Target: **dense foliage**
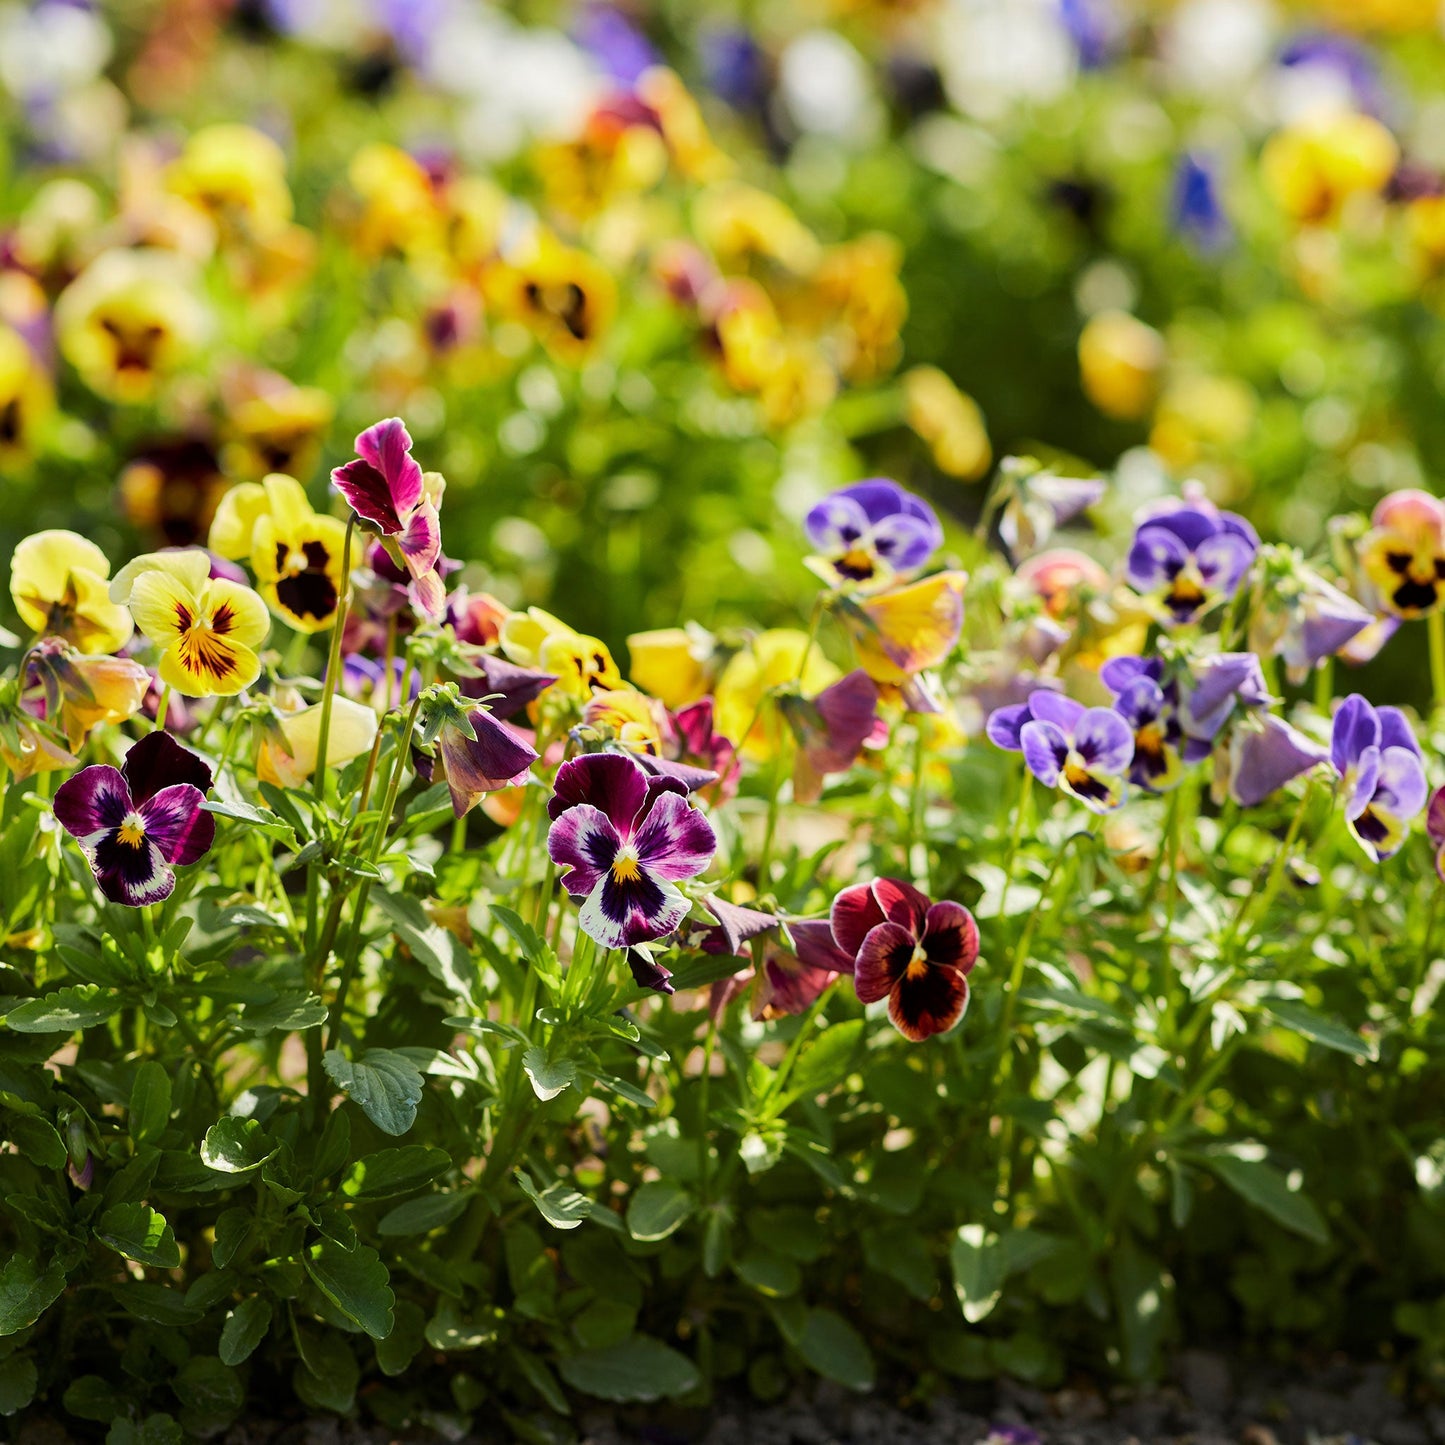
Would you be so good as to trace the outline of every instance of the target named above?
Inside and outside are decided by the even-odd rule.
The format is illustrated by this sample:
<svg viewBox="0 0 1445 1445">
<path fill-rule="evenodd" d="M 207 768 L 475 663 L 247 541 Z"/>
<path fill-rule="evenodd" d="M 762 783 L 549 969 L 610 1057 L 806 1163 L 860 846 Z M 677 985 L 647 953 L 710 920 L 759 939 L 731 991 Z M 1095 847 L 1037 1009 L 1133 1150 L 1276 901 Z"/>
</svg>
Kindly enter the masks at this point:
<svg viewBox="0 0 1445 1445">
<path fill-rule="evenodd" d="M 1434 4 L 1080 0 L 842 0 L 731 16 L 697 5 L 151 3 L 0 8 L 0 82 L 10 98 L 0 268 L 0 447 L 11 625 L 0 699 L 0 1414 L 48 1410 L 105 1427 L 117 1445 L 217 1434 L 245 1412 L 319 1411 L 564 1442 L 579 1401 L 704 1404 L 725 1389 L 771 1398 L 804 1374 L 915 1399 L 962 1379 L 1155 1378 L 1180 1344 L 1224 1338 L 1265 1353 L 1342 1349 L 1399 1361 L 1402 1388 L 1445 1387 L 1445 1166 L 1437 1010 L 1445 802 L 1445 503 L 1433 496 L 1443 177 Z"/>
</svg>

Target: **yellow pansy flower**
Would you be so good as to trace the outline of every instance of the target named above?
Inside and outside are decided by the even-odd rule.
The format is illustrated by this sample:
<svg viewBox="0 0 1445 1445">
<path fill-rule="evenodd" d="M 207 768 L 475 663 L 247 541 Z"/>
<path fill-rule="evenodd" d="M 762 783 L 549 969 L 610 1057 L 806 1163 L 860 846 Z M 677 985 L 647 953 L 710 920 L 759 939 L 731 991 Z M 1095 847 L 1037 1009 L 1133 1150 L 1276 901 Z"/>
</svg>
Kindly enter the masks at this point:
<svg viewBox="0 0 1445 1445">
<path fill-rule="evenodd" d="M 313 471 L 320 454 L 321 441 L 335 414 L 335 403 L 325 390 L 293 385 L 284 378 L 267 372 L 249 372 L 235 378 L 229 388 L 223 383 L 228 438 L 222 455 L 231 474 L 254 479 L 275 472 L 303 478 Z"/>
<path fill-rule="evenodd" d="M 774 756 L 782 733 L 767 704 L 771 691 L 796 684 L 804 695 L 812 696 L 838 679 L 839 671 L 801 629 L 769 629 L 757 635 L 748 646 L 734 655 L 720 676 L 715 694 L 716 731 L 734 742 L 745 755 L 756 760 Z"/>
<path fill-rule="evenodd" d="M 271 630 L 265 604 L 254 590 L 224 578 L 211 579 L 209 557 L 198 549 L 150 555 L 144 568 L 126 578 L 129 587 L 127 599 L 138 628 L 162 651 L 158 669 L 161 682 L 184 696 L 234 695 L 252 684 L 261 673 L 257 649 Z"/>
<path fill-rule="evenodd" d="M 320 742 L 321 704 L 314 704 L 282 718 L 278 726 L 262 740 L 257 757 L 257 775 L 260 781 L 290 788 L 300 787 L 313 773 L 317 763 Z M 326 767 L 334 768 L 368 752 L 375 739 L 378 723 L 377 715 L 372 708 L 337 694 L 333 699 L 327 742 Z"/>
<path fill-rule="evenodd" d="M 559 681 L 553 686 L 568 697 L 584 701 L 596 690 L 611 691 L 623 687 L 621 675 L 606 645 L 597 638 L 577 632 L 551 614 L 533 606 L 524 613 L 513 613 L 502 625 L 500 637 L 502 649 L 508 658 L 517 664 L 557 675 Z"/>
<path fill-rule="evenodd" d="M 643 693 L 625 688 L 593 693 L 584 710 L 583 723 L 609 730 L 616 739 L 634 750 L 655 754 L 662 750 L 662 735 L 666 720 L 661 701 Z"/>
<path fill-rule="evenodd" d="M 489 273 L 490 298 L 501 312 L 527 325 L 550 353 L 564 361 L 582 360 L 609 325 L 617 307 L 616 284 L 611 274 L 590 254 L 563 244 L 546 231 L 538 233 L 520 253 Z"/>
<path fill-rule="evenodd" d="M 8 464 L 17 463 L 32 454 L 38 425 L 53 410 L 54 398 L 50 378 L 43 364 L 20 334 L 9 326 L 0 324 L 0 460 Z"/>
<path fill-rule="evenodd" d="M 969 481 L 976 480 L 986 473 L 992 461 L 992 452 L 982 413 L 974 400 L 959 389 L 945 373 L 933 366 L 919 366 L 908 371 L 903 378 L 908 425 L 931 449 L 936 464 L 945 474 Z"/>
<path fill-rule="evenodd" d="M 631 678 L 636 686 L 660 700 L 668 709 L 676 711 L 701 698 L 707 691 L 712 675 L 711 661 L 715 640 L 705 629 L 691 624 L 684 628 L 665 628 L 633 634 L 627 638 Z"/>
<path fill-rule="evenodd" d="M 1117 420 L 1136 420 L 1148 414 L 1156 399 L 1167 357 L 1164 339 L 1155 329 L 1125 312 L 1113 310 L 1097 313 L 1085 326 L 1078 341 L 1078 357 L 1082 386 L 1087 398 L 1104 414 Z"/>
<path fill-rule="evenodd" d="M 860 603 L 851 623 L 861 666 L 875 682 L 898 686 L 923 671 L 940 665 L 954 649 L 961 633 L 964 610 L 963 595 L 968 576 L 960 571 L 944 571 Z"/>
<path fill-rule="evenodd" d="M 292 217 L 292 199 L 286 178 L 286 158 L 278 143 L 262 132 L 242 124 L 213 124 L 191 134 L 180 157 L 169 167 L 167 182 L 169 189 L 212 217 L 223 231 L 246 238 L 271 236 L 283 229 Z"/>
<path fill-rule="evenodd" d="M 11 563 L 10 593 L 22 621 L 37 633 L 61 637 L 86 654 L 114 653 L 126 644 L 134 631 L 129 613 L 108 596 L 109 562 L 97 546 L 73 532 L 49 529 L 30 536 L 16 546 Z"/>
<path fill-rule="evenodd" d="M 818 240 L 781 199 L 766 192 L 739 182 L 727 182 L 709 188 L 699 197 L 693 212 L 697 235 L 725 266 L 745 264 L 754 258 L 777 264 L 798 275 L 810 274 L 818 264 L 822 253 Z"/>
<path fill-rule="evenodd" d="M 1389 130 L 1371 116 L 1350 112 L 1332 112 L 1312 116 L 1271 136 L 1260 156 L 1260 174 L 1266 189 L 1288 216 L 1301 223 L 1321 223 L 1332 219 L 1351 196 L 1380 191 L 1393 174 L 1399 159 L 1399 146 Z"/>
</svg>

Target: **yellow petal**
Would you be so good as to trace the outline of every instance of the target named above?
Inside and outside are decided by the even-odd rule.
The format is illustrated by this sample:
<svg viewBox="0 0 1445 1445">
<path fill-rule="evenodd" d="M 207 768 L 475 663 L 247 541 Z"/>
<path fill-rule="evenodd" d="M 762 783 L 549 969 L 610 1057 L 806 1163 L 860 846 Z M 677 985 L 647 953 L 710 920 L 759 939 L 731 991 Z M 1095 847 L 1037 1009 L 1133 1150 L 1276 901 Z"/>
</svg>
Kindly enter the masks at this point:
<svg viewBox="0 0 1445 1445">
<path fill-rule="evenodd" d="M 263 743 L 257 764 L 259 778 L 286 786 L 296 787 L 314 772 L 318 756 L 322 705 L 315 704 L 282 720 L 280 730 L 288 751 L 284 752 L 269 740 Z M 333 700 L 327 743 L 327 767 L 336 767 L 370 751 L 377 731 L 377 716 L 371 708 L 338 695 Z"/>
<path fill-rule="evenodd" d="M 939 665 L 955 647 L 962 628 L 965 573 L 949 570 L 867 601 L 862 608 L 872 625 L 858 629 L 857 643 L 861 665 L 875 681 L 896 684 L 923 670 Z"/>
<path fill-rule="evenodd" d="M 212 627 L 247 648 L 255 648 L 265 640 L 270 630 L 270 619 L 263 601 L 255 591 L 241 584 L 225 579 L 212 580 L 203 602 Z M 228 626 L 223 629 L 222 622 L 228 622 Z"/>
<path fill-rule="evenodd" d="M 173 578 L 177 584 L 193 595 L 199 594 L 207 582 L 210 572 L 210 559 L 201 548 L 147 553 L 135 558 L 120 570 L 110 584 L 109 594 L 111 601 L 123 604 L 130 600 L 136 580 L 144 573 L 157 571 Z"/>
<path fill-rule="evenodd" d="M 129 605 L 136 624 L 148 639 L 162 648 L 169 647 L 196 622 L 201 611 L 196 591 L 183 579 L 177 577 L 170 569 L 150 568 L 141 572 L 135 578 L 129 592 Z"/>
<path fill-rule="evenodd" d="M 221 497 L 211 527 L 208 542 L 210 549 L 223 557 L 233 560 L 241 560 L 250 557 L 256 524 L 268 507 L 267 493 L 259 483 L 243 482 L 232 487 Z"/>
<path fill-rule="evenodd" d="M 264 477 L 262 484 L 272 519 L 278 531 L 284 535 L 303 529 L 316 514 L 311 506 L 304 489 L 296 479 L 285 474 L 273 472 Z"/>
<path fill-rule="evenodd" d="M 234 695 L 252 684 L 260 674 L 260 660 L 252 649 L 225 636 L 212 632 L 193 629 L 177 639 L 163 654 L 157 671 L 162 682 L 184 696 L 194 697 Z"/>
</svg>

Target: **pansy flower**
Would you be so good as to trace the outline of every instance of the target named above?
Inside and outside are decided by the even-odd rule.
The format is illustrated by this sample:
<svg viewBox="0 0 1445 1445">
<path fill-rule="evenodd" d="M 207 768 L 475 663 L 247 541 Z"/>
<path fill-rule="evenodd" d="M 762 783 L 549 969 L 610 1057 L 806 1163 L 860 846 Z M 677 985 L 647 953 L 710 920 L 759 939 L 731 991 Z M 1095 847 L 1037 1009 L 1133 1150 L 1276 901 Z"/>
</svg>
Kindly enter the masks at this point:
<svg viewBox="0 0 1445 1445">
<path fill-rule="evenodd" d="M 1202 253 L 1215 253 L 1227 246 L 1231 238 L 1232 229 L 1221 200 L 1216 161 L 1211 155 L 1195 152 L 1185 152 L 1176 163 L 1171 190 L 1170 213 L 1173 228 Z"/>
<path fill-rule="evenodd" d="M 702 901 L 719 923 L 704 931 L 697 945 L 705 952 L 748 958 L 747 942 L 761 936 L 761 968 L 749 966 L 728 978 L 712 984 L 708 1008 L 717 1022 L 733 999 L 750 992 L 750 1015 L 757 1021 L 804 1013 L 838 977 L 853 974 L 854 957 L 836 944 L 829 920 L 787 919 L 709 896 Z"/>
<path fill-rule="evenodd" d="M 744 756 L 761 762 L 774 757 L 785 737 L 776 712 L 776 694 L 793 685 L 805 695 L 814 695 L 838 679 L 840 671 L 800 629 L 765 629 L 731 657 L 719 678 L 715 694 L 716 730 L 732 741 Z"/>
<path fill-rule="evenodd" d="M 11 560 L 10 594 L 22 621 L 38 634 L 60 637 L 88 655 L 116 652 L 128 642 L 134 629 L 130 614 L 110 597 L 108 589 L 109 561 L 95 544 L 71 531 L 47 530 L 28 536 L 17 545 Z"/>
<path fill-rule="evenodd" d="M 921 568 L 943 543 L 942 529 L 931 507 L 889 479 L 874 478 L 839 489 L 811 508 L 804 522 L 809 542 L 820 551 L 808 564 L 832 585 L 885 586 L 894 576 Z"/>
<path fill-rule="evenodd" d="M 289 788 L 300 788 L 314 773 L 318 762 L 323 704 L 316 703 L 284 716 L 265 732 L 257 752 L 256 768 L 258 780 Z M 375 741 L 378 724 L 376 710 L 347 697 L 336 695 L 332 700 L 326 752 L 326 767 L 335 768 L 368 752 Z"/>
<path fill-rule="evenodd" d="M 545 348 L 560 360 L 572 362 L 582 361 L 610 324 L 617 305 L 616 284 L 610 272 L 588 253 L 564 245 L 548 232 L 539 232 L 525 248 L 489 274 L 491 285 L 490 298 L 500 312 L 514 316 L 534 332 Z"/>
<path fill-rule="evenodd" d="M 841 615 L 853 634 L 860 666 L 877 684 L 899 689 L 906 707 L 914 711 L 937 711 L 919 680 L 919 674 L 941 665 L 957 645 L 963 626 L 966 573 L 950 569 L 855 603 L 850 601 Z"/>
<path fill-rule="evenodd" d="M 879 693 L 877 686 L 862 669 L 856 669 L 809 700 L 797 693 L 786 693 L 779 698 L 782 712 L 794 734 L 797 744 L 793 778 L 794 801 L 811 804 L 819 799 L 826 777 L 852 768 L 866 744 L 884 741 L 888 731 L 878 716 Z"/>
<path fill-rule="evenodd" d="M 1088 708 L 1074 700 L 1046 690 L 1036 690 L 1024 704 L 994 710 L 985 729 L 995 745 L 1021 752 L 1031 773 L 1049 787 L 1056 786 L 1075 797 L 1093 811 L 1102 813 L 1116 808 L 1124 801 L 1127 773 L 1133 760 L 1134 738 L 1130 724 L 1120 713 L 1108 708 Z"/>
<path fill-rule="evenodd" d="M 889 1019 L 903 1036 L 916 1043 L 952 1028 L 961 1020 L 970 997 L 967 977 L 979 955 L 979 933 L 970 910 L 953 901 L 931 902 L 923 893 L 902 880 L 885 878 L 847 888 L 835 898 L 831 912 L 831 928 L 837 947 L 854 958 L 854 985 L 858 998 L 866 1004 L 887 998 Z"/>
<path fill-rule="evenodd" d="M 146 567 L 128 577 L 125 596 L 138 627 L 160 650 L 159 675 L 162 683 L 184 696 L 234 695 L 252 684 L 261 672 L 257 649 L 271 630 L 265 605 L 254 590 L 225 578 L 212 578 L 209 554 L 196 550 L 152 554 Z"/>
<path fill-rule="evenodd" d="M 615 691 L 625 685 L 609 649 L 600 639 L 577 632 L 559 619 L 540 608 L 532 607 L 524 613 L 514 613 L 503 623 L 500 634 L 502 650 L 511 661 L 523 667 L 541 670 L 555 675 L 558 693 L 584 703 L 596 691 Z"/>
<path fill-rule="evenodd" d="M 25 679 L 26 704 L 34 714 L 58 726 L 72 749 L 78 748 L 93 728 L 103 723 L 122 723 L 141 710 L 151 683 L 150 671 L 131 658 L 85 655 L 57 638 L 44 638 L 29 652 Z"/>
<path fill-rule="evenodd" d="M 1262 579 L 1261 600 L 1250 621 L 1250 643 L 1255 651 L 1277 656 L 1284 662 L 1289 681 L 1298 686 L 1321 661 L 1339 654 L 1375 623 L 1375 615 L 1307 565 L 1296 549 L 1271 544 L 1261 550 Z"/>
<path fill-rule="evenodd" d="M 1291 781 L 1330 759 L 1330 753 L 1274 713 L 1252 712 L 1233 728 L 1226 759 L 1229 795 L 1241 806 L 1251 807 L 1260 803 Z"/>
<path fill-rule="evenodd" d="M 214 838 L 214 819 L 201 807 L 213 776 L 207 764 L 162 732 L 154 732 L 133 745 L 120 769 L 104 764 L 89 766 L 60 786 L 54 798 L 55 817 L 81 845 L 103 893 L 110 901 L 136 907 L 169 898 L 175 886 L 174 866 L 194 863 L 208 851 Z"/>
<path fill-rule="evenodd" d="M 1100 679 L 1115 693 L 1114 708 L 1133 730 L 1133 756 L 1129 766 L 1129 782 L 1159 793 L 1173 787 L 1182 775 L 1181 741 L 1182 734 L 1177 705 L 1177 688 L 1164 682 L 1161 659 L 1122 658 L 1110 660 L 1100 671 Z"/>
<path fill-rule="evenodd" d="M 1385 610 L 1398 617 L 1412 620 L 1437 608 L 1445 585 L 1445 503 L 1421 490 L 1405 489 L 1391 493 L 1377 504 L 1371 517 L 1372 528 L 1360 542 L 1360 561 L 1363 572 L 1378 593 Z"/>
<path fill-rule="evenodd" d="M 903 375 L 907 423 L 930 448 L 935 463 L 943 473 L 969 481 L 977 480 L 986 473 L 992 460 L 992 450 L 982 412 L 973 398 L 960 390 L 946 373 L 933 366 L 917 366 Z"/>
<path fill-rule="evenodd" d="M 1393 855 L 1402 846 L 1410 821 L 1425 807 L 1429 790 L 1418 743 L 1403 713 L 1395 707 L 1374 708 L 1364 697 L 1354 693 L 1340 703 L 1333 720 L 1330 758 L 1343 783 L 1345 815 L 1350 831 L 1377 863 Z"/>
<path fill-rule="evenodd" d="M 388 418 L 359 433 L 354 444 L 359 458 L 333 470 L 332 482 L 358 515 L 376 525 L 386 537 L 395 538 L 413 580 L 417 604 L 430 615 L 438 615 L 445 603 L 444 591 L 435 571 L 441 548 L 439 514 L 440 478 L 434 474 L 430 484 L 411 454 L 412 440 L 400 418 Z"/>
<path fill-rule="evenodd" d="M 1171 626 L 1196 622 L 1210 606 L 1233 596 L 1255 557 L 1260 542 L 1252 527 L 1238 515 L 1220 511 L 1200 496 L 1173 504 L 1166 510 L 1146 515 L 1138 524 L 1127 561 L 1126 574 L 1131 587 L 1160 606 L 1160 619 Z"/>
<path fill-rule="evenodd" d="M 464 817 L 487 794 L 523 783 L 539 755 L 533 747 L 513 728 L 482 706 L 473 706 L 448 719 L 437 734 L 438 754 L 456 818 Z"/>
<path fill-rule="evenodd" d="M 1426 830 L 1431 846 L 1434 851 L 1436 871 L 1442 882 L 1445 882 L 1445 786 L 1436 790 L 1430 798 L 1426 816 Z"/>
<path fill-rule="evenodd" d="M 627 639 L 631 679 L 637 687 L 657 698 L 669 709 L 676 710 L 695 702 L 707 693 L 715 674 L 716 640 L 710 632 L 694 623 L 683 626 L 631 634 Z"/>
<path fill-rule="evenodd" d="M 548 814 L 554 819 L 548 835 L 548 856 L 565 870 L 562 881 L 573 897 L 583 899 L 579 920 L 584 931 L 605 948 L 625 948 L 671 934 L 685 918 L 690 906 L 676 884 L 706 870 L 717 848 L 716 837 L 708 820 L 689 805 L 680 784 L 666 778 L 652 777 L 626 753 L 609 752 L 573 758 L 560 766 Z"/>
<path fill-rule="evenodd" d="M 194 434 L 160 438 L 149 442 L 130 455 L 117 480 L 117 495 L 124 514 L 137 530 L 167 546 L 192 546 L 202 542 L 229 484 L 214 450 L 206 436 Z"/>
</svg>

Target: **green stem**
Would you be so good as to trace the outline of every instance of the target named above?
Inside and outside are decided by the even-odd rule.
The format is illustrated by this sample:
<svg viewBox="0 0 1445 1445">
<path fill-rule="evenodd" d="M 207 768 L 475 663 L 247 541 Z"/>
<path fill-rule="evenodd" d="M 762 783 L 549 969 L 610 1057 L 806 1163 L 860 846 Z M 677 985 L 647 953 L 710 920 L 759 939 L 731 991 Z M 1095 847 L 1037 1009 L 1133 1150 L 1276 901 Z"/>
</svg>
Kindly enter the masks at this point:
<svg viewBox="0 0 1445 1445">
<path fill-rule="evenodd" d="M 349 613 L 352 540 L 357 516 L 353 511 L 348 519 L 343 548 L 341 582 L 337 613 L 333 625 L 327 667 L 323 682 L 322 710 L 318 733 L 317 750 L 313 781 L 313 793 L 318 803 L 324 796 L 331 720 L 334 696 L 339 683 L 341 650 L 345 624 Z"/>
<path fill-rule="evenodd" d="M 1445 704 L 1445 611 L 1438 608 L 1429 614 L 1427 622 L 1433 707 L 1437 714 Z"/>
<path fill-rule="evenodd" d="M 1314 794 L 1314 781 L 1312 777 L 1307 784 L 1299 805 L 1292 819 L 1283 842 L 1274 857 L 1263 892 L 1258 896 L 1258 910 L 1252 908 L 1257 898 L 1252 889 L 1242 901 L 1221 944 L 1221 957 L 1230 954 L 1248 916 L 1255 911 L 1257 922 L 1265 917 L 1279 889 L 1287 863 L 1297 841 Z"/>
<path fill-rule="evenodd" d="M 154 730 L 158 732 L 164 730 L 168 713 L 170 699 L 172 690 L 170 684 L 164 684 L 157 705 Z"/>
<path fill-rule="evenodd" d="M 912 774 L 908 821 L 905 872 L 911 875 L 925 893 L 929 890 L 930 874 L 925 824 L 926 820 L 925 766 L 926 736 L 923 719 L 917 717 L 912 763 Z M 920 865 L 915 867 L 915 856 L 922 842 Z"/>
</svg>

